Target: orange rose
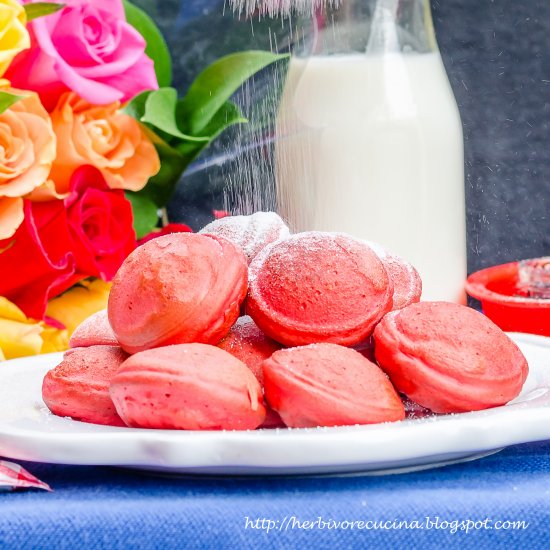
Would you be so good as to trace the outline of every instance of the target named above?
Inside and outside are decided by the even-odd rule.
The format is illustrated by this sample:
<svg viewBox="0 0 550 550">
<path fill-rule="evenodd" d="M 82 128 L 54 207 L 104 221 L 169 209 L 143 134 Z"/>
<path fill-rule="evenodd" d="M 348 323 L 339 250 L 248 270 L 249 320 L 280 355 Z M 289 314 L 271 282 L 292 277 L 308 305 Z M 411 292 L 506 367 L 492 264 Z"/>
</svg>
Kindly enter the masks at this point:
<svg viewBox="0 0 550 550">
<path fill-rule="evenodd" d="M 23 199 L 19 198 L 0 197 L 0 241 L 13 236 L 16 230 L 22 222 L 24 218 L 23 209 Z M 2 251 L 0 248 L 0 254 Z"/>
<path fill-rule="evenodd" d="M 56 141 L 48 114 L 42 105 L 36 93 L 27 91 L 13 90 L 5 87 L 2 89 L 23 97 L 0 115 L 0 240 L 11 237 L 23 220 L 23 196 L 27 195 L 47 180 L 56 152 Z"/>
<path fill-rule="evenodd" d="M 68 192 L 70 179 L 74 171 L 82 165 L 91 165 L 100 170 L 110 188 L 137 191 L 143 188 L 150 177 L 156 174 L 160 168 L 160 161 L 155 148 L 137 121 L 119 111 L 119 102 L 101 106 L 93 106 L 70 91 L 62 95 L 51 116 L 58 143 L 57 157 L 53 166 L 51 176 L 59 193 Z"/>
</svg>

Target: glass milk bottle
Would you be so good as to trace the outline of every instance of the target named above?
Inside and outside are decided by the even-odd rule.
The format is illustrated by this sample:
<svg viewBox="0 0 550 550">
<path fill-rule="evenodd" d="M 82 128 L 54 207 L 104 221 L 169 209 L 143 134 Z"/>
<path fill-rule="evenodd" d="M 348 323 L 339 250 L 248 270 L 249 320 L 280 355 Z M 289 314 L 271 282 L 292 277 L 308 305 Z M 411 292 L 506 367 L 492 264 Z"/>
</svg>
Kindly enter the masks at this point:
<svg viewBox="0 0 550 550">
<path fill-rule="evenodd" d="M 291 59 L 277 118 L 276 175 L 278 210 L 294 231 L 316 230 L 345 232 L 360 238 L 377 242 L 411 262 L 420 272 L 424 285 L 423 300 L 464 301 L 463 287 L 466 274 L 466 247 L 463 136 L 458 109 L 436 43 L 428 0 L 345 0 L 335 7 L 325 7 L 314 15 L 312 27 Z"/>
</svg>

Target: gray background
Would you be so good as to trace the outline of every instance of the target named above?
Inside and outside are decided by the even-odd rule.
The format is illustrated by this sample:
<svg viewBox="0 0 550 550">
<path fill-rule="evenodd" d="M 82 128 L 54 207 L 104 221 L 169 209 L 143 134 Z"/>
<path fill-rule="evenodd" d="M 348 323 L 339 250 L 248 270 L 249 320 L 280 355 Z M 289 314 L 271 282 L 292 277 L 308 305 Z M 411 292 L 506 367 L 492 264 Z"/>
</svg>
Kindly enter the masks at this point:
<svg viewBox="0 0 550 550">
<path fill-rule="evenodd" d="M 550 254 L 550 48 L 550 2 L 546 0 L 432 0 L 432 6 L 438 41 L 459 106 L 464 126 L 465 144 L 469 271 L 507 261 Z M 175 66 L 175 84 L 183 91 L 195 75 L 210 62 L 223 54 L 248 48 L 269 48 L 267 27 L 281 34 L 280 24 L 272 22 L 255 23 L 253 35 L 250 22 L 235 20 L 228 10 L 223 15 L 223 0 L 135 0 L 159 22 L 170 44 Z M 209 187 L 207 179 L 198 183 L 189 177 L 183 180 L 170 209 L 172 215 L 197 227 L 206 222 L 211 207 L 222 207 L 219 189 Z"/>
</svg>

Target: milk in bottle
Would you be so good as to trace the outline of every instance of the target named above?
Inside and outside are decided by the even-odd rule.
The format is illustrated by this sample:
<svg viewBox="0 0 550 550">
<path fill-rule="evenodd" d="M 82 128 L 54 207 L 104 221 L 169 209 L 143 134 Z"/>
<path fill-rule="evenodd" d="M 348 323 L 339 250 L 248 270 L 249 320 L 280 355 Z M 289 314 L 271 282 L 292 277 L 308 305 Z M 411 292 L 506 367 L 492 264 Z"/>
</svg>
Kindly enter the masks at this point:
<svg viewBox="0 0 550 550">
<path fill-rule="evenodd" d="M 423 281 L 423 300 L 463 301 L 466 266 L 463 137 L 458 109 L 430 26 L 429 5 L 421 0 L 373 0 L 365 51 L 324 51 L 305 57 L 294 56 L 291 60 L 277 120 L 276 173 L 279 211 L 295 231 L 315 230 L 347 232 L 357 237 L 377 242 L 408 260 L 418 269 Z M 397 10 L 405 4 L 422 18 L 424 35 L 416 43 L 401 28 Z M 317 29 L 317 48 L 324 32 L 331 29 Z M 357 22 L 352 20 L 353 32 L 357 33 Z"/>
</svg>

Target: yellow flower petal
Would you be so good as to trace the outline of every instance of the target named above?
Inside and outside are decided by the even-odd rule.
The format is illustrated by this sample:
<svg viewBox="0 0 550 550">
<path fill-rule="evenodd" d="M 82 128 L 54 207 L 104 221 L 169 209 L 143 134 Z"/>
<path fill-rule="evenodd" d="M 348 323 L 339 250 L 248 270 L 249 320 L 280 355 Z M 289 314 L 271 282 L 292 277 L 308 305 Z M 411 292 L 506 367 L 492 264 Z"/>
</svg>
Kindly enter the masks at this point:
<svg viewBox="0 0 550 550">
<path fill-rule="evenodd" d="M 0 360 L 39 354 L 43 344 L 41 334 L 43 329 L 39 324 L 29 320 L 21 310 L 14 304 L 4 297 L 0 297 Z"/>
<path fill-rule="evenodd" d="M 0 297 L 0 361 L 8 359 L 67 350 L 69 338 L 67 329 L 58 329 L 41 322 L 36 322 L 27 318 L 23 312 L 14 304 L 4 297 Z"/>
<path fill-rule="evenodd" d="M 50 301 L 46 311 L 46 315 L 64 324 L 68 332 L 68 337 L 70 337 L 78 325 L 89 316 L 107 307 L 108 298 L 111 284 L 98 279 L 88 279 L 83 281 L 58 297 Z"/>
<path fill-rule="evenodd" d="M 41 322 L 43 330 L 42 335 L 43 344 L 40 353 L 43 354 L 64 351 L 68 348 L 69 340 L 68 330 L 64 329 L 58 329 Z"/>
<path fill-rule="evenodd" d="M 0 347 L 6 360 L 31 355 L 36 355 L 40 353 L 43 343 L 41 335 L 43 329 L 37 324 L 32 324 L 5 319 L 0 318 Z"/>
<path fill-rule="evenodd" d="M 15 56 L 22 51 L 30 47 L 30 37 L 26 27 L 26 14 L 22 5 L 16 0 L 0 0 L 0 76 L 4 74 Z"/>
<path fill-rule="evenodd" d="M 55 328 L 42 322 L 36 322 L 27 318 L 17 306 L 5 298 L 0 296 L 0 361 L 14 358 L 67 350 L 70 336 L 74 330 L 85 318 L 98 311 L 106 308 L 111 284 L 98 279 L 89 279 L 83 281 L 49 303 L 46 314 L 64 324 L 66 329 Z"/>
<path fill-rule="evenodd" d="M 0 297 L 0 319 L 5 319 L 22 322 L 26 322 L 28 321 L 24 313 L 14 304 L 8 300 L 4 297 Z"/>
</svg>

